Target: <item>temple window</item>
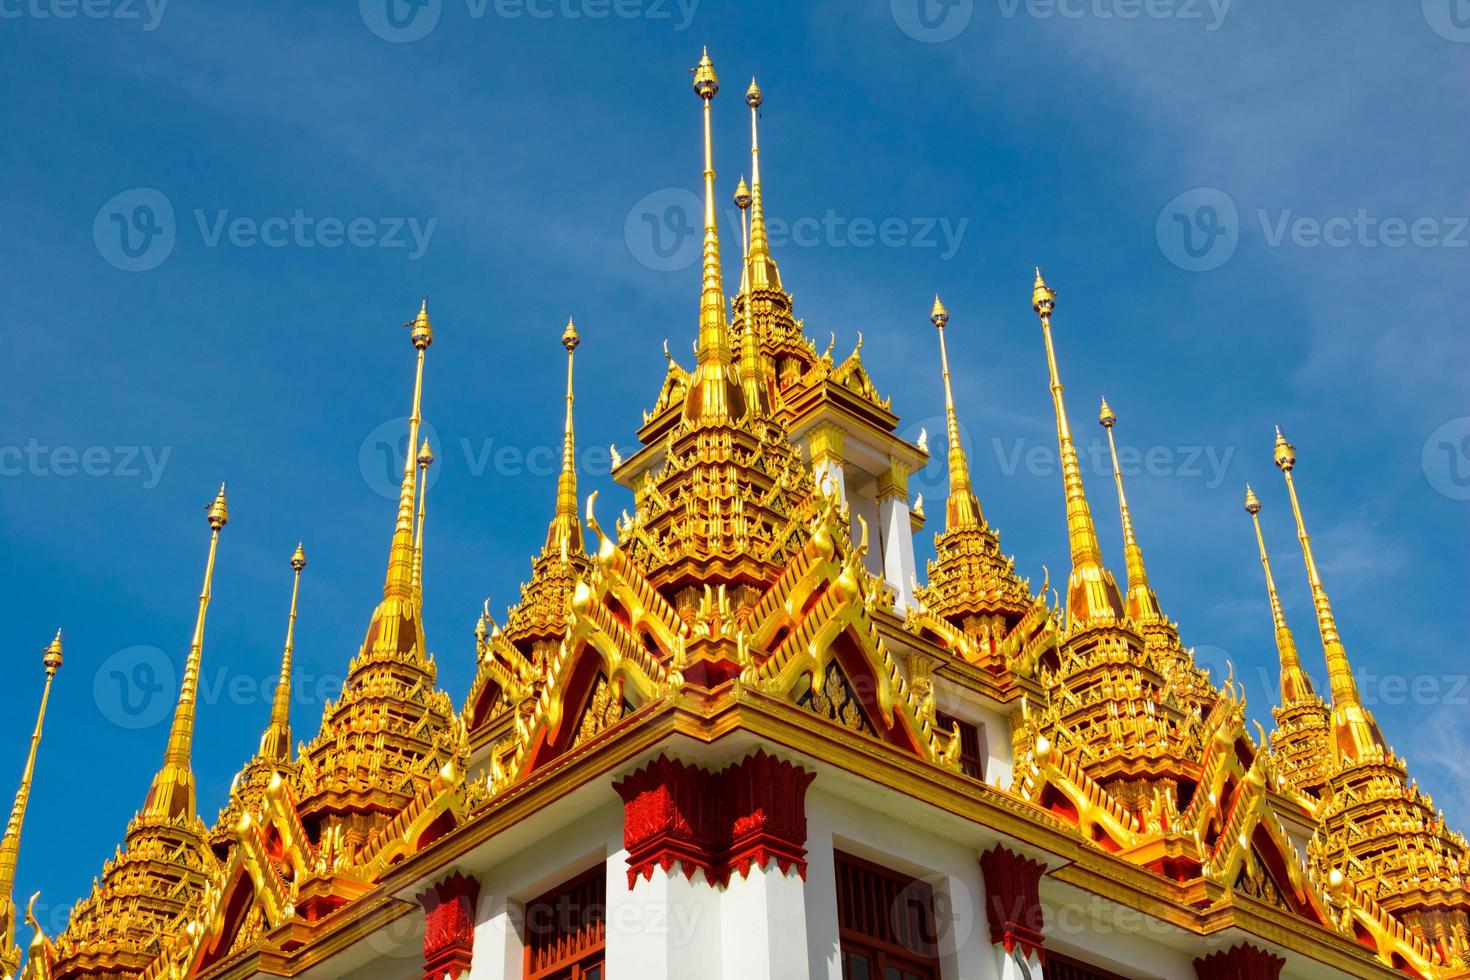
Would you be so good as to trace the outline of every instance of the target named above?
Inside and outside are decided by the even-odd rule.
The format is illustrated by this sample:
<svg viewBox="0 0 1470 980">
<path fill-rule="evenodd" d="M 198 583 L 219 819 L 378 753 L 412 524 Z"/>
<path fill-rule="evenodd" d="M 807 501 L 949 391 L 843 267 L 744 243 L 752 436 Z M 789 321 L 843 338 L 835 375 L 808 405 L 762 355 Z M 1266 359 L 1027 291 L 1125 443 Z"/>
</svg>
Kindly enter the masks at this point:
<svg viewBox="0 0 1470 980">
<path fill-rule="evenodd" d="M 956 718 L 942 712 L 937 712 L 935 718 L 936 729 L 948 735 L 958 723 L 960 734 L 960 757 L 961 771 L 972 778 L 983 781 L 985 777 L 985 742 L 982 726 Z"/>
<path fill-rule="evenodd" d="M 937 946 L 937 928 L 932 887 L 926 882 L 838 851 L 835 855 L 840 948 L 843 980 L 937 980 L 941 977 Z"/>
<path fill-rule="evenodd" d="M 606 870 L 601 864 L 525 904 L 525 980 L 605 980 L 604 968 L 606 895 Z"/>
</svg>

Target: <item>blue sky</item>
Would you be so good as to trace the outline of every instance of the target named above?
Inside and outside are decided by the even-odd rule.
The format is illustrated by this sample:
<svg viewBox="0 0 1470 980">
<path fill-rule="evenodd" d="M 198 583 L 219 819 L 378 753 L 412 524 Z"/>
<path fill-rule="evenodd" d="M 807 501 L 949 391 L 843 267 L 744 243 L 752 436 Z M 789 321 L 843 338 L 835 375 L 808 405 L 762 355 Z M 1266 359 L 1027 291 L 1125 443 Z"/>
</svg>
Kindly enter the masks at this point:
<svg viewBox="0 0 1470 980">
<path fill-rule="evenodd" d="M 601 487 L 609 514 L 631 502 L 606 479 L 608 444 L 626 448 L 663 375 L 662 340 L 687 363 L 697 323 L 697 273 L 680 232 L 700 176 L 699 112 L 686 70 L 708 43 L 725 88 L 714 104 L 721 208 L 749 159 L 744 84 L 756 73 L 768 97 L 761 128 L 765 189 L 783 275 L 811 335 L 863 353 L 910 435 L 942 432 L 936 342 L 926 314 L 937 289 L 951 310 L 950 349 L 977 493 L 1026 575 L 1065 574 L 1065 528 L 1042 343 L 1028 298 L 1035 263 L 1060 292 L 1055 330 L 1074 426 L 1088 449 L 1100 393 L 1117 411 L 1138 530 L 1162 603 L 1219 678 L 1233 662 L 1256 717 L 1268 722 L 1276 664 L 1261 574 L 1241 497 L 1246 479 L 1260 490 L 1277 575 L 1310 670 L 1326 686 L 1282 481 L 1270 462 L 1274 423 L 1300 447 L 1299 488 L 1348 648 L 1388 736 L 1461 829 L 1470 828 L 1465 558 L 1470 507 L 1466 191 L 1470 16 L 1462 0 L 1380 3 L 1165 0 L 878 0 L 865 4 L 636 0 L 442 0 L 389 17 L 379 0 L 337 4 L 0 0 L 0 120 L 9 136 L 0 191 L 8 391 L 0 404 L 0 531 L 11 678 L 0 698 L 0 793 L 14 786 L 40 687 L 39 651 L 59 624 L 67 635 L 22 849 L 18 896 L 42 890 L 41 916 L 53 933 L 118 841 L 161 759 L 177 669 L 186 651 L 208 536 L 202 506 L 228 478 L 233 521 L 223 533 L 208 628 L 195 765 L 202 813 L 212 819 L 264 726 L 285 623 L 292 547 L 305 540 L 293 723 L 304 740 L 358 645 L 381 586 L 394 508 L 390 477 L 410 396 L 412 352 L 401 327 L 427 293 L 438 336 L 427 367 L 425 411 L 438 440 L 425 571 L 428 639 L 456 702 L 469 686 L 479 603 L 504 610 L 541 542 L 552 505 L 564 354 L 557 340 L 569 312 L 582 329 L 577 398 L 584 492 Z M 1112 483 L 1092 455 L 1086 484 L 1114 570 L 1123 569 Z M 913 482 L 932 502 L 942 495 L 942 459 Z"/>
</svg>

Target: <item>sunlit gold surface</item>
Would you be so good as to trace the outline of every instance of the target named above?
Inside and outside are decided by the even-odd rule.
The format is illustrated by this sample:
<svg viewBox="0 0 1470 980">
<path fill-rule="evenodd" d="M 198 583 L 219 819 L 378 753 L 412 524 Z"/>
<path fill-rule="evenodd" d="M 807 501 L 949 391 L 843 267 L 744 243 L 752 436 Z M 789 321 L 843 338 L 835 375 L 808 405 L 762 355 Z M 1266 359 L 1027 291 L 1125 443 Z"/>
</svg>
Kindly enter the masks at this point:
<svg viewBox="0 0 1470 980">
<path fill-rule="evenodd" d="M 757 125 L 764 94 L 751 82 L 752 182 L 735 196 L 747 219 L 740 287 L 727 320 L 716 220 L 710 107 L 719 83 L 707 53 L 693 72 L 704 120 L 705 230 L 694 370 L 670 357 L 634 454 L 614 467 L 633 495 L 632 510 L 603 526 L 594 493 L 579 507 L 573 420 L 573 365 L 581 334 L 569 319 L 561 464 L 545 542 L 502 629 L 485 603 L 473 636 L 477 676 L 460 711 L 439 688 L 423 634 L 423 548 L 430 447 L 420 439 L 425 353 L 434 338 L 425 303 L 410 325 L 416 360 L 406 459 L 383 592 L 339 699 L 325 706 L 319 732 L 292 757 L 288 693 L 303 553 L 298 547 L 280 678 L 266 731 L 211 832 L 196 816 L 189 762 L 203 631 L 219 529 L 227 519 L 223 493 L 210 508 L 211 544 L 196 625 L 163 770 L 101 879 L 54 943 L 36 925 L 25 974 L 33 980 L 337 975 L 333 957 L 374 927 L 408 919 L 397 897 L 444 873 L 473 848 L 588 782 L 604 780 L 675 737 L 707 743 L 737 736 L 783 747 L 1056 859 L 1055 878 L 1168 923 L 1181 946 L 1232 928 L 1349 976 L 1466 975 L 1466 842 L 1447 829 L 1363 708 L 1313 557 L 1291 478 L 1296 451 L 1278 439 L 1333 684 L 1331 711 L 1313 692 L 1281 607 L 1258 519 L 1255 525 L 1283 678 L 1271 747 L 1248 730 L 1243 692 L 1196 669 L 1148 580 L 1105 406 L 1129 584 L 1121 595 L 1099 548 L 1068 420 L 1051 329 L 1056 296 L 1037 271 L 1031 306 L 1041 319 L 1061 461 L 1071 570 L 1065 600 L 1019 577 L 982 511 L 962 444 L 946 334 L 950 312 L 934 298 L 949 460 L 945 523 L 913 605 L 897 616 L 892 589 L 865 561 L 878 535 L 814 474 L 879 447 L 878 500 L 902 501 L 926 450 L 897 436 L 898 420 L 862 361 L 862 338 L 842 361 L 809 339 L 780 280 L 765 223 Z M 958 731 L 936 724 L 940 694 L 980 700 L 1008 714 L 1015 780 L 1005 787 L 961 775 Z M 32 766 L 29 761 L 0 855 L 6 955 L 13 956 L 13 859 Z M 1297 851 L 1287 827 L 1316 829 L 1306 856 Z M 548 379 L 548 404 L 563 387 Z"/>
</svg>

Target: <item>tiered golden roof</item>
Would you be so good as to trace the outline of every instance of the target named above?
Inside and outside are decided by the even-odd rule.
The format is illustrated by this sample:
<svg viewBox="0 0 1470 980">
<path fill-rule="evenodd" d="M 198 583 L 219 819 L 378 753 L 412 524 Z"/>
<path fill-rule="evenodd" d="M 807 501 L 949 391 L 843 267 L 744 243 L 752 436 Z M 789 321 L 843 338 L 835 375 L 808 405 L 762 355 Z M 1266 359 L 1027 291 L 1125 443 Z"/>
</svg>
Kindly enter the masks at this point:
<svg viewBox="0 0 1470 980">
<path fill-rule="evenodd" d="M 850 771 L 903 772 L 905 791 L 946 807 L 958 799 L 1043 850 L 1067 833 L 1072 860 L 1149 893 L 1175 925 L 1203 937 L 1240 920 L 1265 924 L 1271 942 L 1329 954 L 1361 975 L 1394 971 L 1436 980 L 1470 969 L 1466 846 L 1412 782 L 1360 698 L 1312 553 L 1292 480 L 1296 452 L 1278 435 L 1276 457 L 1287 478 L 1332 683 L 1330 708 L 1316 697 L 1283 614 L 1257 517 L 1260 501 L 1249 493 L 1281 664 L 1282 696 L 1270 745 L 1248 733 L 1244 702 L 1233 681 L 1215 689 L 1181 645 L 1146 573 L 1113 442 L 1114 413 L 1103 403 L 1124 534 L 1127 592 L 1120 592 L 1100 549 L 1067 416 L 1051 327 L 1056 295 L 1037 271 L 1031 301 L 1042 327 L 1062 468 L 1070 567 L 1065 600 L 1053 604 L 1018 577 L 982 512 L 961 442 L 945 334 L 950 315 L 937 297 L 930 317 L 939 334 L 949 457 L 949 492 L 935 558 L 904 619 L 894 617 L 893 585 L 867 569 L 868 528 L 820 471 L 841 464 L 845 433 L 859 431 L 890 455 L 878 492 L 907 503 L 906 470 L 926 453 L 895 436 L 897 421 L 855 352 L 839 365 L 807 340 L 769 249 L 756 130 L 763 93 L 751 83 L 752 183 L 736 191 L 746 218 L 740 288 L 728 317 L 716 225 L 711 110 L 719 80 L 706 52 L 693 75 L 703 114 L 705 220 L 695 368 L 687 372 L 670 357 L 653 411 L 644 415 L 639 452 L 615 464 L 615 477 L 633 489 L 634 507 L 609 532 L 596 520 L 596 493 L 585 501 L 589 555 L 578 507 L 573 426 L 573 358 L 581 337 L 569 320 L 562 463 L 548 535 L 503 631 L 485 609 L 476 631 L 477 679 L 459 713 L 440 689 L 423 634 L 423 548 L 430 449 L 420 433 L 425 353 L 434 338 L 425 304 L 409 325 L 417 361 L 404 472 L 383 593 L 338 701 L 325 706 L 320 732 L 291 756 L 289 685 L 302 551 L 298 548 L 281 674 L 267 729 L 211 836 L 196 814 L 190 752 L 205 617 L 219 532 L 227 520 L 223 489 L 208 513 L 212 532 L 205 582 L 164 764 L 115 857 L 55 943 L 37 927 L 25 973 L 32 980 L 96 976 L 175 980 L 210 974 L 227 958 L 269 957 L 290 976 L 307 968 L 335 910 L 364 899 L 396 864 L 435 843 L 446 868 L 470 845 L 459 832 L 504 803 L 563 791 L 584 761 L 598 774 L 620 765 L 619 740 L 657 718 L 688 739 L 714 741 L 735 730 L 784 740 Z M 936 725 L 935 678 L 943 672 L 1011 709 L 1014 779 L 1008 787 L 961 779 L 959 730 Z M 14 862 L 40 721 L 0 857 L 5 967 L 13 970 Z M 1305 825 L 1316 830 L 1305 857 L 1290 836 Z M 47 649 L 48 686 L 61 654 Z"/>
</svg>

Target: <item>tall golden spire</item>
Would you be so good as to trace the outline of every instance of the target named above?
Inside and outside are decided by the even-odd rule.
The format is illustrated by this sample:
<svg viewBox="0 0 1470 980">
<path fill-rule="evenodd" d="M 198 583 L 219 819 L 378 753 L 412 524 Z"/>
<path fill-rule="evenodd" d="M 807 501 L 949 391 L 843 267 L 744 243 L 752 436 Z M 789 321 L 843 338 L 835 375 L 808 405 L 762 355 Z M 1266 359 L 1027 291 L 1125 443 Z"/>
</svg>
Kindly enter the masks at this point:
<svg viewBox="0 0 1470 980">
<path fill-rule="evenodd" d="M 744 99 L 751 110 L 751 206 L 749 260 L 750 289 L 782 289 L 779 272 L 770 250 L 764 213 L 759 155 L 758 132 L 759 110 L 764 100 L 762 91 L 753 77 Z"/>
<path fill-rule="evenodd" d="M 418 480 L 419 484 L 417 518 L 414 547 L 413 588 L 415 599 L 421 609 L 423 600 L 422 575 L 424 544 L 424 531 L 428 486 L 428 469 L 435 461 L 427 436 L 422 442 L 416 458 L 419 474 Z"/>
<path fill-rule="evenodd" d="M 739 358 L 738 369 L 747 410 L 752 416 L 768 414 L 771 408 L 772 396 L 753 316 L 750 291 L 751 274 L 747 212 L 754 200 L 742 174 L 733 198 L 735 204 L 741 212 L 742 242 L 742 266 L 740 308 L 743 313 L 743 328 L 740 334 Z"/>
<path fill-rule="evenodd" d="M 1244 509 L 1251 515 L 1268 592 L 1280 663 L 1281 704 L 1283 708 L 1302 702 L 1313 701 L 1316 696 L 1310 679 L 1302 666 L 1292 633 L 1287 622 L 1274 579 L 1259 517 L 1261 502 L 1247 483 Z"/>
<path fill-rule="evenodd" d="M 224 483 L 206 510 L 211 534 L 203 585 L 199 598 L 195 625 L 162 768 L 154 777 L 141 816 L 164 820 L 172 820 L 182 815 L 193 821 L 196 815 L 196 795 L 191 766 L 191 752 L 206 615 L 211 595 L 213 571 L 220 531 L 229 520 Z"/>
<path fill-rule="evenodd" d="M 414 508 L 416 496 L 416 462 L 414 448 L 419 442 L 425 352 L 433 342 L 433 332 L 425 299 L 415 319 L 404 325 L 411 330 L 410 339 L 417 353 L 415 380 L 409 424 L 409 432 L 397 521 L 394 529 L 383 596 L 414 600 L 413 571 L 415 561 L 414 532 Z"/>
<path fill-rule="evenodd" d="M 1292 474 L 1297 460 L 1295 447 L 1288 443 L 1278 426 L 1274 450 L 1274 462 L 1283 472 L 1296 522 L 1327 664 L 1332 701 L 1333 749 L 1338 759 L 1355 760 L 1367 753 L 1382 751 L 1385 745 L 1376 721 L 1363 705 L 1314 556 L 1306 529 Z"/>
<path fill-rule="evenodd" d="M 19 965 L 20 952 L 15 943 L 16 908 L 13 895 L 20 837 L 34 774 L 36 759 L 53 678 L 63 661 L 60 629 L 43 652 L 45 679 L 39 708 L 20 782 L 10 816 L 0 843 L 0 965 L 7 976 L 14 974 Z"/>
<path fill-rule="evenodd" d="M 745 413 L 744 396 L 732 360 L 721 268 L 714 191 L 715 170 L 713 165 L 711 103 L 719 88 L 718 79 L 706 49 L 694 71 L 694 90 L 703 103 L 704 149 L 704 199 L 705 203 L 701 298 L 697 364 L 689 385 L 685 403 L 685 416 L 691 420 L 726 421 L 741 418 Z"/>
<path fill-rule="evenodd" d="M 1156 593 L 1150 587 L 1140 545 L 1137 540 L 1126 494 L 1113 432 L 1117 419 L 1104 397 L 1101 402 L 1099 423 L 1106 429 L 1119 504 L 1124 543 L 1127 580 L 1126 606 L 1129 617 L 1139 623 L 1163 621 L 1165 617 L 1159 604 Z"/>
<path fill-rule="evenodd" d="M 274 695 L 269 724 L 260 741 L 259 755 L 273 762 L 285 764 L 291 761 L 291 733 L 290 722 L 291 676 L 294 647 L 294 628 L 297 616 L 297 604 L 301 574 L 307 562 L 302 544 L 298 544 L 289 562 L 293 572 L 293 584 L 280 672 Z"/>
<path fill-rule="evenodd" d="M 574 352 L 580 344 L 580 336 L 570 316 L 560 340 L 567 352 L 567 372 L 562 465 L 558 479 L 555 513 L 549 528 L 545 548 L 546 552 L 561 555 L 564 559 L 573 554 L 580 554 L 583 549 L 582 531 L 578 511 L 573 415 L 574 399 Z"/>
<path fill-rule="evenodd" d="M 1050 319 L 1055 307 L 1055 292 L 1048 287 L 1038 267 L 1033 288 L 1033 309 L 1040 318 L 1044 336 L 1063 472 L 1072 567 L 1068 589 L 1069 620 L 1083 626 L 1119 621 L 1123 616 L 1123 605 L 1117 586 L 1110 571 L 1104 566 L 1083 485 L 1081 472 L 1064 404 L 1063 393 L 1050 327 Z"/>
<path fill-rule="evenodd" d="M 952 389 L 945 334 L 945 327 L 950 319 L 948 313 L 937 294 L 929 318 L 938 331 L 947 420 L 949 488 L 945 531 L 979 527 L 984 523 L 981 509 L 973 490 L 966 457 L 963 449 Z"/>
</svg>

